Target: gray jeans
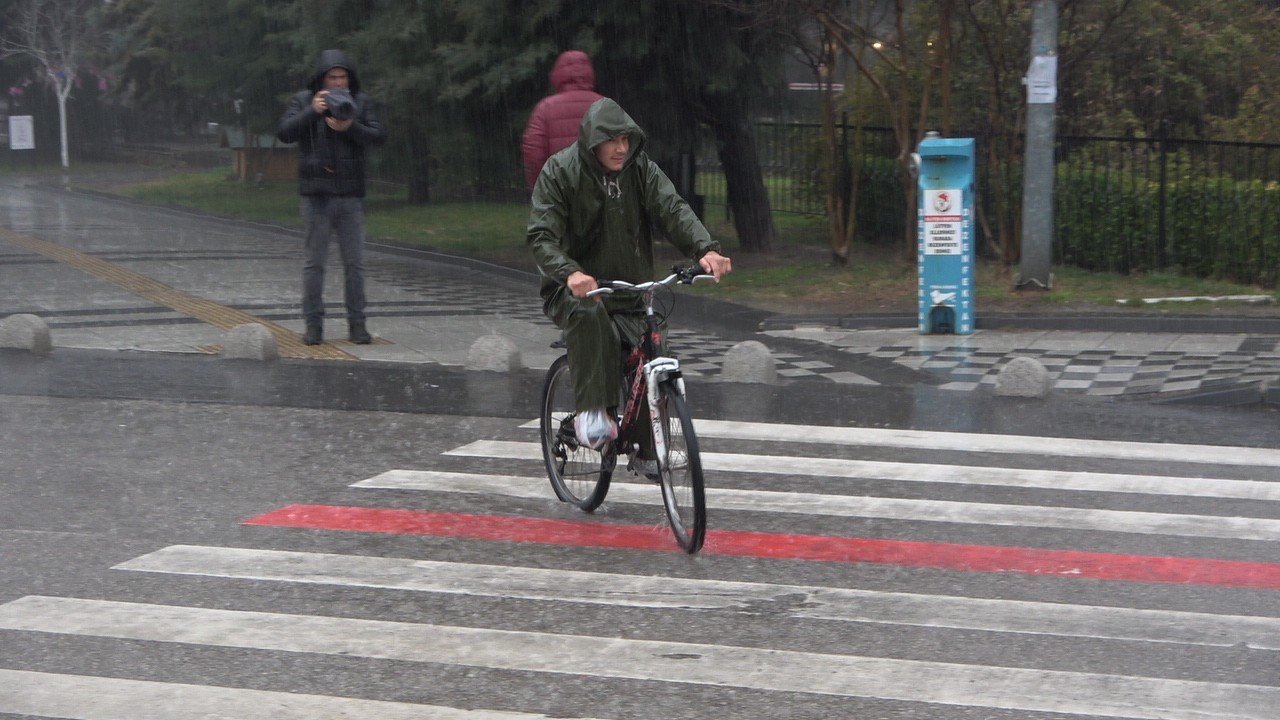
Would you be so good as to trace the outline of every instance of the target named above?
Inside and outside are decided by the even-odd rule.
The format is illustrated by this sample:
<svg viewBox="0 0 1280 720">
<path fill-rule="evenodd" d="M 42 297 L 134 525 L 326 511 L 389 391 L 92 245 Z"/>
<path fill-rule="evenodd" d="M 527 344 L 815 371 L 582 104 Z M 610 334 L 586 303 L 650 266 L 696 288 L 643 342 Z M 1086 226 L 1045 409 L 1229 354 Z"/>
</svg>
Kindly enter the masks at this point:
<svg viewBox="0 0 1280 720">
<path fill-rule="evenodd" d="M 363 198 L 315 195 L 301 197 L 301 209 L 305 224 L 302 313 L 307 324 L 320 324 L 325 316 L 323 296 L 326 258 L 331 235 L 336 238 L 344 269 L 344 298 L 348 322 L 365 321 L 365 302 L 363 254 L 365 229 Z"/>
</svg>

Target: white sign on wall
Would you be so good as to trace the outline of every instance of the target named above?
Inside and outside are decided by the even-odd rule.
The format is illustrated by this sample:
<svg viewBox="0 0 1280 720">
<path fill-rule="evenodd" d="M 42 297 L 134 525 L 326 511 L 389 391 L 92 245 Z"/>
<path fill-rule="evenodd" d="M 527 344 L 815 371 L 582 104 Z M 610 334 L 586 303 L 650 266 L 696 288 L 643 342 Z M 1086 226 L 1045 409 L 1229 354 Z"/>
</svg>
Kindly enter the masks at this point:
<svg viewBox="0 0 1280 720">
<path fill-rule="evenodd" d="M 10 149 L 15 150 L 31 150 L 35 149 L 33 125 L 33 116 L 9 116 L 9 127 Z"/>
</svg>

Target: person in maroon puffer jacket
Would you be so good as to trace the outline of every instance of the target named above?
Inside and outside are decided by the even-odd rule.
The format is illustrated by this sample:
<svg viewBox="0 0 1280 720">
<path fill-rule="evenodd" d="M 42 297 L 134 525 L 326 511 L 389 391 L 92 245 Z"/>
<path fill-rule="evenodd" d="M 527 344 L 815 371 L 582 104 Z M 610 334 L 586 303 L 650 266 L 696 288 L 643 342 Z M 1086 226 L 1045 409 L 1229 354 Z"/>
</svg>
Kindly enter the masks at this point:
<svg viewBox="0 0 1280 720">
<path fill-rule="evenodd" d="M 587 109 L 596 101 L 603 97 L 594 90 L 595 76 L 589 55 L 581 51 L 568 50 L 558 57 L 549 76 L 556 93 L 544 98 L 535 106 L 523 136 L 522 149 L 527 187 L 532 190 L 542 167 L 552 154 L 577 142 L 581 120 Z"/>
</svg>

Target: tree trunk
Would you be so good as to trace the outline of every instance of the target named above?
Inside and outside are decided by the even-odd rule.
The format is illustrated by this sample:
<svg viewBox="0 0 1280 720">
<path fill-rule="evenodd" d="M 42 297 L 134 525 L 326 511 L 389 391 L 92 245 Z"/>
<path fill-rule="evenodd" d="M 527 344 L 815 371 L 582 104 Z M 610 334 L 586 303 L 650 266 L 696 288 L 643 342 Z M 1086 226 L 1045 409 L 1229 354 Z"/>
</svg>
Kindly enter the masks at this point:
<svg viewBox="0 0 1280 720">
<path fill-rule="evenodd" d="M 67 122 L 67 102 L 71 89 L 72 78 L 68 78 L 66 82 L 57 79 L 56 94 L 58 104 L 61 163 L 63 168 L 69 168 L 69 156 Z"/>
<path fill-rule="evenodd" d="M 819 91 L 821 112 L 821 132 L 823 147 L 824 182 L 829 239 L 833 264 L 847 265 L 850 243 L 846 242 L 846 230 L 849 219 L 845 203 L 846 198 L 844 176 L 847 161 L 843 145 L 837 142 L 833 91 L 820 76 L 818 81 L 824 85 Z"/>
<path fill-rule="evenodd" d="M 917 239 L 919 216 L 919 191 L 917 178 L 907 169 L 906 161 L 902 161 L 901 176 L 906 207 L 904 209 L 904 243 L 902 247 L 904 261 L 910 261 L 916 259 L 918 254 Z"/>
<path fill-rule="evenodd" d="M 746 252 L 771 252 L 776 233 L 771 208 L 757 154 L 753 129 L 740 102 L 714 103 L 712 125 L 717 139 L 718 155 L 725 174 L 729 208 L 738 237 L 740 249 Z"/>
<path fill-rule="evenodd" d="M 863 160 L 865 156 L 864 134 L 861 122 L 854 130 L 854 145 L 852 151 L 844 150 L 847 157 L 849 178 L 845 201 L 845 212 L 847 217 L 844 227 L 843 243 L 844 253 L 843 260 L 838 264 L 847 264 L 849 254 L 857 231 L 858 221 L 858 201 L 860 189 Z M 849 132 L 848 128 L 844 128 L 844 132 Z"/>
</svg>

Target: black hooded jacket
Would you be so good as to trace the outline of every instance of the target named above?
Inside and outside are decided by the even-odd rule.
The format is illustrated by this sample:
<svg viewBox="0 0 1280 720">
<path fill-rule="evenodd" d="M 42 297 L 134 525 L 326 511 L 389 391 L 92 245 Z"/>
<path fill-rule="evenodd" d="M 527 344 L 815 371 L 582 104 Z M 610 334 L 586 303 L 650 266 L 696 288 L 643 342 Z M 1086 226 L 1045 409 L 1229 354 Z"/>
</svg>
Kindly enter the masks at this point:
<svg viewBox="0 0 1280 720">
<path fill-rule="evenodd" d="M 355 66 L 342 51 L 331 49 L 321 52 L 316 67 L 316 71 L 305 90 L 300 91 L 291 98 L 279 125 L 277 136 L 282 142 L 297 143 L 299 147 L 298 179 L 300 195 L 326 195 L 360 197 L 365 195 L 365 164 L 366 148 L 379 146 L 385 142 L 387 132 L 377 117 L 372 97 L 360 90 L 359 77 Z M 324 116 L 313 111 L 311 104 L 314 94 L 323 89 L 325 73 L 337 66 L 346 69 L 349 76 L 348 86 L 358 108 L 352 125 L 345 133 L 328 128 Z"/>
</svg>

